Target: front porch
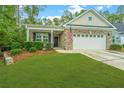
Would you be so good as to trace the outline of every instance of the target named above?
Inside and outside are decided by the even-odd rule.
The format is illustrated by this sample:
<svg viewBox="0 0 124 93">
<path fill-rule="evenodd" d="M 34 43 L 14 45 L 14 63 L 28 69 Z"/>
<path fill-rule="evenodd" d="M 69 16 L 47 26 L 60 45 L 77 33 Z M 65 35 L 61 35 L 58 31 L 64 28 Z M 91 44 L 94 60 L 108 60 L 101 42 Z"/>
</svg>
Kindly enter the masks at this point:
<svg viewBox="0 0 124 93">
<path fill-rule="evenodd" d="M 62 46 L 62 37 L 64 29 L 61 27 L 53 27 L 49 26 L 48 28 L 48 26 L 34 25 L 27 25 L 27 41 L 35 41 L 33 42 L 38 41 L 43 42 L 47 42 L 51 43 L 51 47 L 54 48 L 59 48 L 57 47 L 61 48 Z"/>
</svg>

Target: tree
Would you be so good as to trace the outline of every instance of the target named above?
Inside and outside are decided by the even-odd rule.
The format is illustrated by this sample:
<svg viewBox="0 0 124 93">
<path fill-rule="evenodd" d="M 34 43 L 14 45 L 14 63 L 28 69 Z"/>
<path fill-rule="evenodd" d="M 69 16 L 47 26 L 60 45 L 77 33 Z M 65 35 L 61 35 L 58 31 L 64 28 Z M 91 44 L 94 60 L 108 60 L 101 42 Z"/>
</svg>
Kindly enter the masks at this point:
<svg viewBox="0 0 124 93">
<path fill-rule="evenodd" d="M 107 18 L 109 22 L 113 23 L 117 23 L 118 21 L 118 15 L 114 14 L 112 14 Z"/>
<path fill-rule="evenodd" d="M 67 10 L 66 9 L 63 13 L 62 17 L 61 18 L 61 23 L 63 24 L 69 21 L 83 13 L 85 10 L 81 10 L 80 12 L 75 12 L 74 14 L 71 12 Z"/>
<path fill-rule="evenodd" d="M 119 14 L 118 17 L 118 22 L 121 23 L 124 21 L 124 14 Z"/>
<path fill-rule="evenodd" d="M 60 19 L 58 18 L 54 18 L 53 21 L 54 25 L 60 25 L 61 23 Z"/>
<path fill-rule="evenodd" d="M 43 23 L 42 19 L 37 19 L 37 24 L 43 25 Z"/>
<path fill-rule="evenodd" d="M 43 22 L 43 25 L 53 25 L 53 21 L 51 19 L 47 18 L 43 18 L 41 21 Z"/>
<path fill-rule="evenodd" d="M 8 35 L 7 39 L 8 37 L 9 45 L 10 45 L 14 42 L 18 42 L 22 45 L 20 46 L 23 46 L 25 41 L 26 41 L 26 28 L 23 26 L 19 27 L 21 28 L 16 29 L 16 31 L 7 32 L 7 37 Z"/>
<path fill-rule="evenodd" d="M 124 5 L 120 5 L 117 9 L 117 14 L 124 14 Z"/>
<path fill-rule="evenodd" d="M 2 5 L 4 6 L 0 6 L 0 46 L 7 45 L 5 44 L 9 43 L 9 41 L 7 33 L 15 30 L 16 28 L 16 6 L 6 6 Z"/>
<path fill-rule="evenodd" d="M 81 14 L 87 10 L 82 10 L 79 12 L 75 12 L 74 17 L 76 17 L 80 15 Z"/>
<path fill-rule="evenodd" d="M 102 11 L 102 15 L 107 18 L 110 16 L 110 12 L 107 10 L 103 12 Z"/>
<path fill-rule="evenodd" d="M 53 23 L 51 19 L 47 19 L 47 25 L 53 25 Z"/>
<path fill-rule="evenodd" d="M 17 9 L 17 26 L 20 27 L 21 26 L 20 19 L 20 6 L 18 4 Z"/>
<path fill-rule="evenodd" d="M 66 10 L 63 12 L 62 18 L 61 16 L 61 21 L 63 24 L 73 19 L 73 15 L 70 11 Z"/>
<path fill-rule="evenodd" d="M 47 25 L 47 18 L 44 18 L 42 19 L 43 25 Z"/>
<path fill-rule="evenodd" d="M 24 21 L 29 24 L 33 24 L 37 23 L 36 20 L 37 15 L 38 17 L 39 11 L 40 9 L 41 11 L 44 10 L 45 6 L 40 6 L 32 5 L 28 6 L 29 5 L 25 6 L 24 7 L 24 12 L 27 14 L 28 18 Z"/>
</svg>

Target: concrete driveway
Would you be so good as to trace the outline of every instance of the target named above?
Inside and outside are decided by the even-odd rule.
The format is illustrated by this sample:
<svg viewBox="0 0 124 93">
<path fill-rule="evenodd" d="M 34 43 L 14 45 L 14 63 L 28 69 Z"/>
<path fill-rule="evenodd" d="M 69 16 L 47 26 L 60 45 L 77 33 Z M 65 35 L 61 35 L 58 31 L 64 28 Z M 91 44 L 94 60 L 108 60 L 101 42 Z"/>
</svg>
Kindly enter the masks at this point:
<svg viewBox="0 0 124 93">
<path fill-rule="evenodd" d="M 124 53 L 120 52 L 105 50 L 81 50 L 81 52 L 80 53 L 85 55 L 94 59 L 102 62 L 109 65 L 113 66 L 122 70 L 124 70 Z"/>
<path fill-rule="evenodd" d="M 94 59 L 109 65 L 113 66 L 122 70 L 124 70 L 124 53 L 120 52 L 105 50 L 63 50 L 60 49 L 56 50 L 57 52 L 64 53 L 80 53 Z"/>
</svg>

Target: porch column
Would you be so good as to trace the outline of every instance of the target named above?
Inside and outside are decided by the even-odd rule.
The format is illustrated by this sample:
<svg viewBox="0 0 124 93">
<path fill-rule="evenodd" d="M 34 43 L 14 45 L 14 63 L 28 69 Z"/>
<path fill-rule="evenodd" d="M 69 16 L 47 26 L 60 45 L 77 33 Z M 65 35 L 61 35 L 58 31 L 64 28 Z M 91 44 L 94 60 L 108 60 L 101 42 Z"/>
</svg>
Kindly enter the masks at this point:
<svg viewBox="0 0 124 93">
<path fill-rule="evenodd" d="M 53 40 L 53 30 L 51 30 L 51 47 L 53 48 L 54 41 Z"/>
<path fill-rule="evenodd" d="M 29 29 L 27 29 L 27 43 L 29 40 Z"/>
</svg>

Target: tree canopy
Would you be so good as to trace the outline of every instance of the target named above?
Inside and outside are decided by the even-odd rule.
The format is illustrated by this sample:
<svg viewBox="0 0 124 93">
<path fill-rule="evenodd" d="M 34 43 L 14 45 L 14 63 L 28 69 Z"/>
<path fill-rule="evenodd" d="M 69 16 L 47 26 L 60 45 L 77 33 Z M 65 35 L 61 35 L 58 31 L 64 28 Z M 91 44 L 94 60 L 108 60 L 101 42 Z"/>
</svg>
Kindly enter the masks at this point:
<svg viewBox="0 0 124 93">
<path fill-rule="evenodd" d="M 8 37 L 7 36 L 8 32 L 10 32 L 16 30 L 16 7 L 18 6 L 6 6 L 2 5 L 1 7 L 0 5 L 0 46 L 4 45 L 8 43 L 7 40 L 8 42 Z"/>
</svg>

